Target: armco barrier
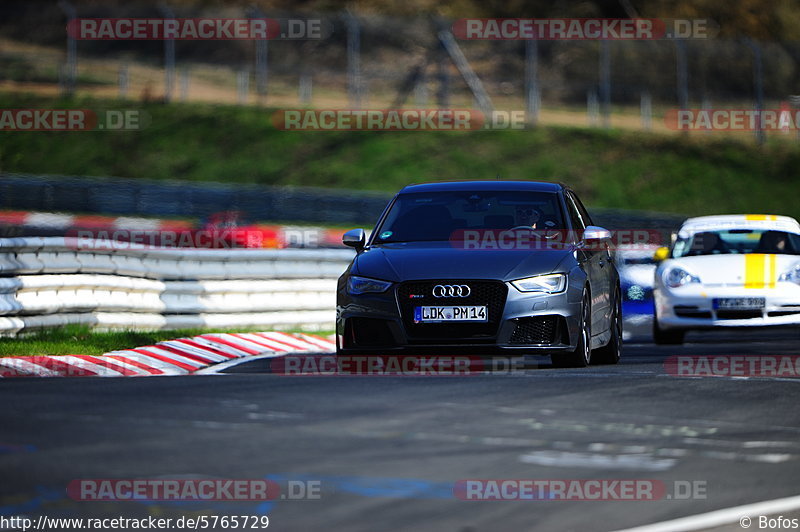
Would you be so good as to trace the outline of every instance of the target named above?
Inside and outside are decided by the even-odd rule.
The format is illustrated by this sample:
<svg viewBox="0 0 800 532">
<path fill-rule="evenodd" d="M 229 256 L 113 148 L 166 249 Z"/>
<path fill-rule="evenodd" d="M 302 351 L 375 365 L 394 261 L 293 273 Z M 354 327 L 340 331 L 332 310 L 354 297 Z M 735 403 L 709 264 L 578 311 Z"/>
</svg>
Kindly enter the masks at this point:
<svg viewBox="0 0 800 532">
<path fill-rule="evenodd" d="M 307 187 L 287 187 L 138 179 L 12 174 L 0 172 L 0 209 L 39 211 L 43 213 L 74 212 L 112 216 L 131 216 L 138 223 L 141 218 L 178 217 L 203 218 L 220 211 L 238 210 L 255 220 L 282 220 L 297 223 L 349 225 L 363 227 L 372 225 L 391 198 L 391 193 Z M 666 233 L 677 228 L 685 217 L 675 214 L 615 209 L 589 208 L 595 223 L 610 229 L 661 229 Z M 65 223 L 63 216 L 42 214 L 38 222 L 45 225 Z M 547 176 L 533 176 L 548 181 Z"/>
<path fill-rule="evenodd" d="M 332 328 L 336 281 L 354 255 L 351 250 L 246 250 L 155 248 L 121 242 L 58 237 L 0 239 L 0 334 L 14 334 L 24 330 L 72 324 L 82 324 L 105 329 L 169 329 L 193 327 L 275 327 Z"/>
</svg>

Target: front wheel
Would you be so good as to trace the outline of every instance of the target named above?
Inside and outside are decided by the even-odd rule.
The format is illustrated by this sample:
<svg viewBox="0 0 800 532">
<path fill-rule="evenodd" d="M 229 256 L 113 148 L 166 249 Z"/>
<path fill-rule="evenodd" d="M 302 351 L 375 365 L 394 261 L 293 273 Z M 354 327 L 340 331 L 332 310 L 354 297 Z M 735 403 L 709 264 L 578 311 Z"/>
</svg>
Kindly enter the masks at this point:
<svg viewBox="0 0 800 532">
<path fill-rule="evenodd" d="M 590 344 L 591 338 L 590 305 L 590 301 L 588 293 L 584 291 L 581 308 L 581 317 L 580 321 L 581 325 L 578 342 L 574 351 L 563 353 L 552 353 L 551 360 L 554 367 L 575 367 L 577 368 L 589 366 L 591 359 L 591 353 Z"/>
<path fill-rule="evenodd" d="M 615 305 L 614 314 L 611 321 L 611 338 L 606 346 L 596 349 L 592 355 L 592 362 L 596 364 L 615 364 L 619 362 L 621 356 L 623 323 L 621 303 L 620 292 L 616 289 L 615 298 Z"/>
</svg>

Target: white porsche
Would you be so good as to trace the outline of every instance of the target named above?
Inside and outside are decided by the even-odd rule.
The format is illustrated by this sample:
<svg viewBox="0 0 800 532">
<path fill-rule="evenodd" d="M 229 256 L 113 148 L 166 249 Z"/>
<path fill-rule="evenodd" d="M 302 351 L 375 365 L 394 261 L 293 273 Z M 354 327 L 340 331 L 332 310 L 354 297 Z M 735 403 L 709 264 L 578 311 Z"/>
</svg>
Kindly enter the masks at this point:
<svg viewBox="0 0 800 532">
<path fill-rule="evenodd" d="M 654 341 L 660 344 L 681 344 L 687 330 L 726 327 L 752 327 L 800 325 L 800 225 L 794 218 L 772 215 L 722 215 L 691 218 L 684 222 L 671 249 L 661 248 L 656 251 L 655 259 L 659 264 L 655 272 L 654 293 L 655 306 Z"/>
</svg>

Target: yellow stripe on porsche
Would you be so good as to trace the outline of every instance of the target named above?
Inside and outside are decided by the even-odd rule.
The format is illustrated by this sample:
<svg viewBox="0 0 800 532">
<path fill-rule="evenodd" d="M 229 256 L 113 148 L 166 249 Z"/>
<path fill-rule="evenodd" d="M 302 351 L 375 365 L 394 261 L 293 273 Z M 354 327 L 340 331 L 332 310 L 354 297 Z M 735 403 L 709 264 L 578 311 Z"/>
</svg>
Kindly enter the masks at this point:
<svg viewBox="0 0 800 532">
<path fill-rule="evenodd" d="M 776 268 L 777 257 L 773 254 L 768 255 L 769 268 L 769 272 L 768 283 L 769 288 L 775 288 L 777 279 Z"/>
<path fill-rule="evenodd" d="M 775 288 L 777 279 L 776 272 L 776 256 L 771 254 L 747 254 L 745 257 L 745 288 L 760 289 L 767 288 Z"/>
<path fill-rule="evenodd" d="M 750 214 L 745 216 L 745 219 L 749 221 L 776 221 L 777 217 L 776 215 L 760 215 Z"/>
</svg>

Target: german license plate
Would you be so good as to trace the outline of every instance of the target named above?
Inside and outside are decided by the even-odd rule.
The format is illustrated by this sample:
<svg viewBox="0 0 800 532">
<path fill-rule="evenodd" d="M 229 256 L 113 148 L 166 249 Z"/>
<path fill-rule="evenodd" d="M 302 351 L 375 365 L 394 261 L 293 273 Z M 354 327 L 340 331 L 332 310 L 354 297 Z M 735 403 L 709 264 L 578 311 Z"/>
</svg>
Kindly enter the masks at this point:
<svg viewBox="0 0 800 532">
<path fill-rule="evenodd" d="M 486 306 L 422 306 L 414 308 L 414 323 L 430 323 L 453 322 L 467 321 L 488 322 L 488 312 Z"/>
<path fill-rule="evenodd" d="M 715 309 L 763 309 L 765 306 L 765 298 L 757 298 L 759 297 L 749 298 L 715 298 L 713 301 L 713 305 Z"/>
</svg>

